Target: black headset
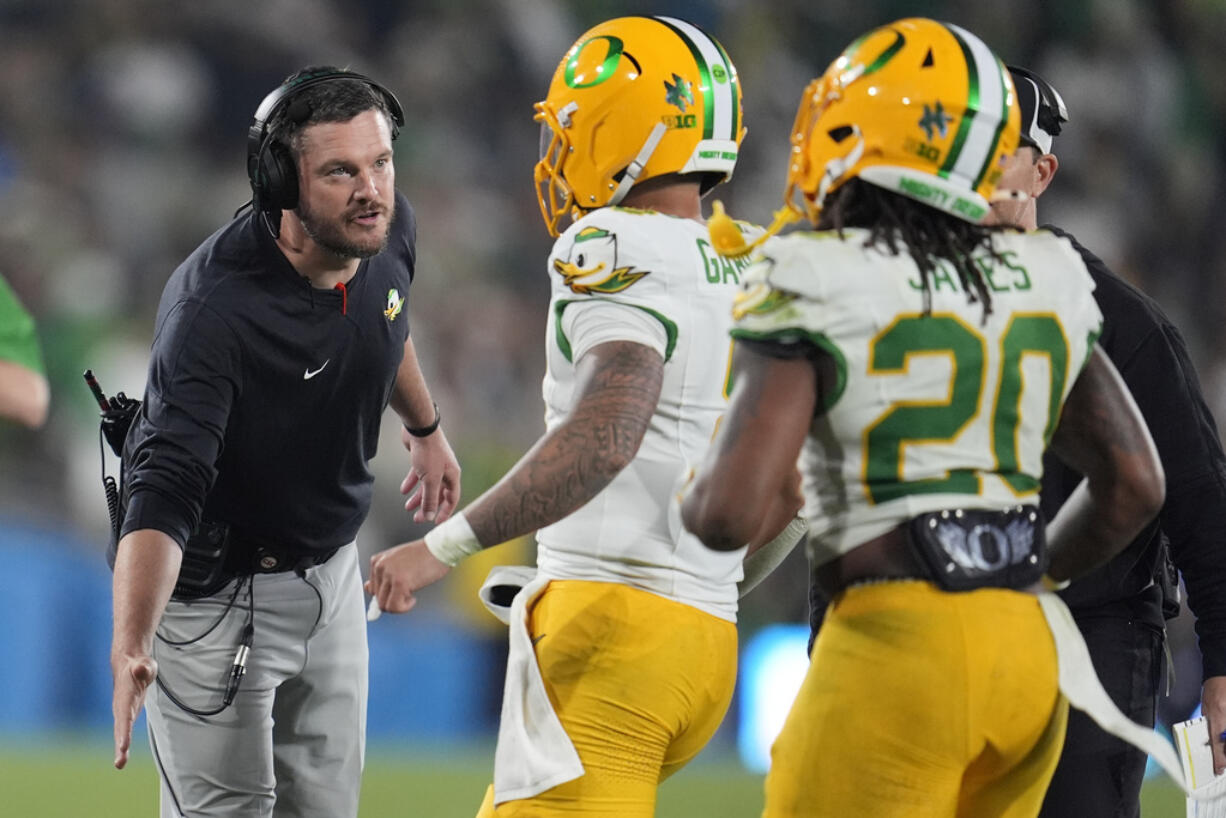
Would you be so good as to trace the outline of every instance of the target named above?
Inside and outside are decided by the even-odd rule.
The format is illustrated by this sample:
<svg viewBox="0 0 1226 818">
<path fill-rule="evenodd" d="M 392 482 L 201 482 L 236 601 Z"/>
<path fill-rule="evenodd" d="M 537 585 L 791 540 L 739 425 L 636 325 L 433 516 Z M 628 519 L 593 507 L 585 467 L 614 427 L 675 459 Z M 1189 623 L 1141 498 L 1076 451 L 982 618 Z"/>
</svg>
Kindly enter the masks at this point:
<svg viewBox="0 0 1226 818">
<path fill-rule="evenodd" d="M 257 109 L 247 137 L 247 170 L 252 192 L 252 205 L 255 212 L 264 214 L 266 219 L 282 210 L 292 210 L 298 205 L 299 187 L 295 162 L 290 150 L 268 126 L 284 107 L 289 122 L 298 123 L 306 121 L 312 113 L 310 104 L 297 95 L 305 89 L 328 81 L 351 80 L 364 83 L 382 97 L 392 118 L 391 136 L 394 141 L 405 122 L 403 108 L 393 93 L 367 76 L 347 70 L 329 69 L 300 75 L 284 83 L 267 95 Z"/>
<path fill-rule="evenodd" d="M 1067 108 L 1060 94 L 1049 82 L 1033 71 L 1014 65 L 1008 65 L 1007 69 L 1016 77 L 1020 77 L 1032 82 L 1037 93 L 1035 104 L 1035 117 L 1033 123 L 1022 123 L 1022 139 L 1034 145 L 1033 136 L 1028 132 L 1032 125 L 1036 126 L 1051 137 L 1055 137 L 1061 133 L 1063 123 L 1069 120 Z M 1023 92 L 1019 88 L 1019 94 Z"/>
</svg>

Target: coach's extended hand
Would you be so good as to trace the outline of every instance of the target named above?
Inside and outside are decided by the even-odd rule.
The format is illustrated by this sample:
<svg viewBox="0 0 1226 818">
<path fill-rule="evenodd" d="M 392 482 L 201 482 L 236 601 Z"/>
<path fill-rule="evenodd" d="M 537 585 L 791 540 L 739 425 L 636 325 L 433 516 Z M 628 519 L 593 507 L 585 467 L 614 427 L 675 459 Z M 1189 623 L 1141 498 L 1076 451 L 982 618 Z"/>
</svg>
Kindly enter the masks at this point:
<svg viewBox="0 0 1226 818">
<path fill-rule="evenodd" d="M 128 760 L 133 726 L 142 708 L 146 691 L 156 678 L 157 662 L 147 655 L 125 656 L 112 654 L 111 661 L 114 687 L 113 700 L 114 745 L 115 749 L 114 767 L 123 770 Z"/>
<path fill-rule="evenodd" d="M 127 763 L 133 725 L 143 705 L 146 691 L 156 678 L 157 665 L 151 654 L 156 628 L 173 590 L 182 560 L 182 547 L 167 534 L 154 529 L 139 529 L 124 536 L 118 544 L 113 577 L 114 628 L 111 653 L 113 681 L 114 765 L 121 770 Z"/>
<path fill-rule="evenodd" d="M 426 547 L 424 540 L 417 540 L 372 555 L 370 576 L 365 585 L 366 591 L 375 597 L 380 610 L 392 613 L 402 613 L 411 610 L 417 602 L 414 592 L 440 579 L 450 571 L 450 567 L 434 557 Z"/>
<path fill-rule="evenodd" d="M 408 496 L 405 507 L 407 511 L 417 511 L 413 518 L 417 522 L 431 522 L 440 523 L 446 520 L 456 508 L 460 496 L 461 470 L 457 460 L 442 430 L 438 429 L 427 437 L 414 437 L 402 429 L 402 442 L 410 452 L 412 465 L 401 486 L 401 493 Z"/>
</svg>

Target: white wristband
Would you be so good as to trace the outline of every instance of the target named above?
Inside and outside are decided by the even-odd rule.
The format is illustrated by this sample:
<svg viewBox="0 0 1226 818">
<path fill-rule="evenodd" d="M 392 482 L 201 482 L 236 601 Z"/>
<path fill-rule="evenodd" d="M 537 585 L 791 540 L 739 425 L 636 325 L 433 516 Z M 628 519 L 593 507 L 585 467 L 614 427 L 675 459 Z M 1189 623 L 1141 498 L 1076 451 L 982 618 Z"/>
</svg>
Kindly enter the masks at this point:
<svg viewBox="0 0 1226 818">
<path fill-rule="evenodd" d="M 454 567 L 466 556 L 483 550 L 467 520 L 461 512 L 456 514 L 427 533 L 424 538 L 425 545 L 434 557 L 445 564 Z"/>
<path fill-rule="evenodd" d="M 806 534 L 808 529 L 807 520 L 803 515 L 797 515 L 777 536 L 744 559 L 743 578 L 738 584 L 738 595 L 742 597 L 759 584 L 762 580 L 776 569 Z"/>
</svg>

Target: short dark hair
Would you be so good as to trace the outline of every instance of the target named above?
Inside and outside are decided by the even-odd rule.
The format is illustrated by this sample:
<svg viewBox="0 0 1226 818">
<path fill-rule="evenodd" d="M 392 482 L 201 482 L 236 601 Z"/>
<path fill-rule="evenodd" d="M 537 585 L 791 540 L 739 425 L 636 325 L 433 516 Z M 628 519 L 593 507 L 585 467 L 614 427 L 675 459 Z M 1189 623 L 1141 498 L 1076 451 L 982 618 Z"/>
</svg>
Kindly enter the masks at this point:
<svg viewBox="0 0 1226 818">
<path fill-rule="evenodd" d="M 359 79 L 340 78 L 312 85 L 295 94 L 287 104 L 283 105 L 269 123 L 269 130 L 277 141 L 287 146 L 297 156 L 301 149 L 301 134 L 310 125 L 328 122 L 345 122 L 366 111 L 374 109 L 382 113 L 391 129 L 395 128 L 394 118 L 385 98 L 369 84 Z M 288 85 L 304 77 L 343 70 L 332 66 L 310 66 L 295 72 L 286 78 L 282 85 Z"/>
<path fill-rule="evenodd" d="M 880 246 L 897 256 L 901 251 L 899 242 L 914 260 L 920 271 L 924 314 L 931 313 L 931 279 L 939 259 L 953 266 L 969 301 L 982 303 L 984 320 L 992 313 L 991 293 L 982 270 L 974 258 L 976 252 L 982 252 L 999 261 L 1003 261 L 992 243 L 992 236 L 1002 229 L 968 221 L 854 177 L 827 198 L 817 226 L 818 230 L 842 230 L 848 227 L 866 228 L 871 232 L 864 247 Z"/>
</svg>

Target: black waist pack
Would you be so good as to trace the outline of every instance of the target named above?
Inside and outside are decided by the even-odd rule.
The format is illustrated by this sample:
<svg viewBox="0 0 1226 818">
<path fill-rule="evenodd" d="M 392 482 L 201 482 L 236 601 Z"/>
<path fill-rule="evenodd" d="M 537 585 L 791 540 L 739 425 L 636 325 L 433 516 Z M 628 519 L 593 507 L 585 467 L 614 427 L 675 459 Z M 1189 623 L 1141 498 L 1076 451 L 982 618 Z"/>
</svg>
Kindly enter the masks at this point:
<svg viewBox="0 0 1226 818">
<path fill-rule="evenodd" d="M 184 546 L 182 562 L 173 595 L 176 599 L 195 599 L 210 596 L 218 591 L 235 578 L 236 574 L 229 566 L 230 560 L 229 553 L 232 539 L 229 526 L 223 523 L 206 519 L 202 519 Z"/>
<path fill-rule="evenodd" d="M 84 378 L 100 408 L 100 455 L 102 462 L 102 479 L 111 527 L 108 559 L 113 562 L 122 528 L 125 509 L 124 495 L 125 469 L 123 450 L 127 434 L 141 406 L 141 401 L 127 397 L 123 392 L 107 397 L 91 370 L 85 370 Z M 229 527 L 223 523 L 202 519 L 185 544 L 181 568 L 172 596 L 182 599 L 191 599 L 209 596 L 224 587 L 235 575 L 227 566 L 230 540 Z M 106 457 L 101 443 L 104 439 L 119 460 L 119 481 L 106 473 Z"/>
<path fill-rule="evenodd" d="M 964 591 L 987 587 L 1023 589 L 1038 581 L 1046 569 L 1047 559 L 1044 522 L 1036 506 L 1023 505 L 1004 511 L 957 509 L 927 513 L 914 518 L 909 524 L 909 540 L 934 582 L 947 591 Z"/>
</svg>

